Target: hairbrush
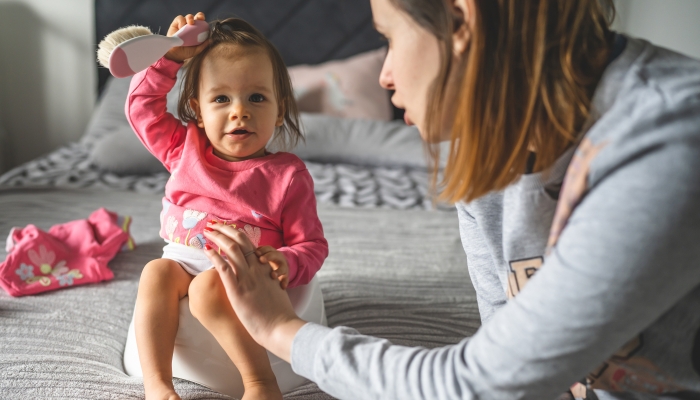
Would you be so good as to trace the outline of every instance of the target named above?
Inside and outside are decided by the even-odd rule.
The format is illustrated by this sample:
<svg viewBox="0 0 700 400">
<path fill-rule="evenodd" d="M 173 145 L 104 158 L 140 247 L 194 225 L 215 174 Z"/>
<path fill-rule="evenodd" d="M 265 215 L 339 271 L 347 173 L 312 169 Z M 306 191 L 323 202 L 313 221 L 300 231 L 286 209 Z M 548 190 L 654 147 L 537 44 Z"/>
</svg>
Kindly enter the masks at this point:
<svg viewBox="0 0 700 400">
<path fill-rule="evenodd" d="M 101 65 L 109 69 L 110 73 L 117 78 L 124 78 L 135 74 L 147 68 L 166 54 L 171 48 L 181 46 L 195 46 L 200 44 L 208 38 L 209 32 L 209 24 L 201 20 L 195 20 L 194 24 L 187 24 L 170 37 L 154 34 L 146 27 L 135 25 L 119 29 L 107 35 L 100 43 L 98 47 L 98 60 Z"/>
</svg>

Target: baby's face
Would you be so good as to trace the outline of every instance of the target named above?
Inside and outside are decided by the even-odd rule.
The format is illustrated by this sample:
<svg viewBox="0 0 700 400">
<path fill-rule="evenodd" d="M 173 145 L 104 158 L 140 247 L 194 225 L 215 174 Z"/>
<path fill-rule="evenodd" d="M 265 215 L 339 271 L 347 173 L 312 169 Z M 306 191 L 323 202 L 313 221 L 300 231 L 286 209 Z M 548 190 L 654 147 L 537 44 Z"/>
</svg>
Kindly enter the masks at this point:
<svg viewBox="0 0 700 400">
<path fill-rule="evenodd" d="M 204 58 L 201 67 L 198 99 L 192 99 L 191 104 L 198 116 L 198 126 L 204 129 L 214 149 L 214 154 L 223 159 L 230 161 L 236 161 L 263 156 L 265 152 L 265 147 L 277 127 L 282 125 L 284 116 L 278 115 L 278 105 L 274 90 L 272 64 L 264 49 L 221 44 Z"/>
</svg>

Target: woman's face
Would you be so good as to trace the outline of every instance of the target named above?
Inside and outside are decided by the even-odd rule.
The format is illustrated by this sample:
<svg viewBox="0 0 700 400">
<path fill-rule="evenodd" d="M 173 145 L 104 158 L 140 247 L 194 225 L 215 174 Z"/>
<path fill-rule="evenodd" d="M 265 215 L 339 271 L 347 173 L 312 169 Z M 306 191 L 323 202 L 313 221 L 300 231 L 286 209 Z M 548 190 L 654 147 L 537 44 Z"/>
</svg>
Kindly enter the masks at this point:
<svg viewBox="0 0 700 400">
<path fill-rule="evenodd" d="M 391 101 L 396 107 L 405 109 L 405 119 L 408 124 L 415 124 L 427 142 L 425 123 L 431 86 L 439 74 L 441 60 L 440 49 L 441 45 L 437 37 L 414 21 L 410 16 L 393 4 L 391 0 L 370 0 L 376 29 L 389 41 L 389 49 L 380 76 L 381 87 L 395 91 Z M 456 84 L 448 84 L 442 114 L 439 118 L 443 121 L 443 132 L 439 140 L 449 140 L 457 99 Z M 462 54 L 468 38 L 458 34 L 455 41 L 456 53 Z M 459 61 L 453 53 L 453 63 Z M 450 81 L 455 79 L 451 76 Z"/>
<path fill-rule="evenodd" d="M 380 76 L 380 83 L 384 88 L 395 91 L 391 100 L 396 107 L 405 109 L 405 119 L 407 124 L 415 124 L 423 136 L 429 90 L 433 81 L 438 76 L 440 64 L 439 44 L 436 37 L 413 21 L 408 15 L 394 6 L 390 0 L 371 0 L 371 4 L 375 26 L 379 33 L 386 37 L 389 43 L 389 49 Z"/>
</svg>

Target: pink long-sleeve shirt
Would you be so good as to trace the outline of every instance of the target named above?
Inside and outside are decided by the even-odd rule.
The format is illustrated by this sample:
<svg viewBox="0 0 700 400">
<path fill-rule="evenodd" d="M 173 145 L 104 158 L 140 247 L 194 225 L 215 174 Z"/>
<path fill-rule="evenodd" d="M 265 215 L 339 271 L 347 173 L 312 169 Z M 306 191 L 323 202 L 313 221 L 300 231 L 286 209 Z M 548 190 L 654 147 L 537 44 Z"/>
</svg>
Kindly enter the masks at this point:
<svg viewBox="0 0 700 400">
<path fill-rule="evenodd" d="M 139 138 L 149 151 L 165 165 L 171 176 L 166 185 L 161 216 L 161 237 L 169 241 L 201 249 L 206 242 L 202 232 L 208 220 L 215 219 L 245 232 L 255 246 L 271 245 L 285 255 L 289 266 L 289 288 L 308 283 L 320 268 L 328 253 L 328 247 L 317 212 L 312 179 L 303 162 L 293 154 L 281 152 L 239 162 L 230 162 L 213 155 L 213 148 L 204 131 L 191 121 L 185 126 L 166 110 L 166 95 L 173 87 L 181 64 L 163 58 L 149 68 L 135 75 L 132 80 L 125 108 L 127 118 Z"/>
</svg>

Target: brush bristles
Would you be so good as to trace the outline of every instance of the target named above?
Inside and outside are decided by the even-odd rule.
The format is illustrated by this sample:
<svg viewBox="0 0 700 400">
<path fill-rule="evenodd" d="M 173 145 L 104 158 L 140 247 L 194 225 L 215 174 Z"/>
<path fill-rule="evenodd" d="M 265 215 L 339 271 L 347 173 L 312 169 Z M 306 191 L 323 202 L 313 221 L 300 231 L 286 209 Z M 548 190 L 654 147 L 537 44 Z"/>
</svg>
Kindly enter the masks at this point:
<svg viewBox="0 0 700 400">
<path fill-rule="evenodd" d="M 99 43 L 97 53 L 97 60 L 104 68 L 109 68 L 109 59 L 112 52 L 118 45 L 126 41 L 134 38 L 153 34 L 149 28 L 136 25 L 121 28 L 110 33 Z"/>
</svg>

